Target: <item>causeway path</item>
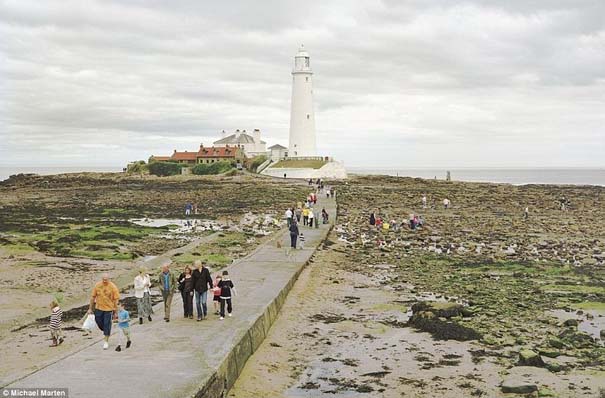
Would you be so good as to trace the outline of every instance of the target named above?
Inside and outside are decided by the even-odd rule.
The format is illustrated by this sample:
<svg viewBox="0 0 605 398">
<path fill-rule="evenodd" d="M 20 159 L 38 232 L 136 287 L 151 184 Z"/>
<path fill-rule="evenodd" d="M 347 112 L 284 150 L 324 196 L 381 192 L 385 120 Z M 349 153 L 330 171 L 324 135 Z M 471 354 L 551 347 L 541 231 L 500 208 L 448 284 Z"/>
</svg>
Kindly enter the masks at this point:
<svg viewBox="0 0 605 398">
<path fill-rule="evenodd" d="M 114 351 L 118 336 L 111 336 L 109 350 L 102 350 L 100 341 L 54 363 L 8 386 L 8 388 L 21 387 L 68 388 L 69 398 L 122 397 L 223 397 L 236 380 L 248 359 L 264 339 L 296 279 L 317 248 L 327 236 L 336 216 L 336 204 L 334 199 L 326 199 L 324 194 L 320 195 L 315 210 L 319 217 L 324 207 L 330 215 L 330 223 L 317 228 L 299 227 L 305 236 L 305 250 L 289 250 L 289 233 L 285 230 L 278 232 L 274 238 L 261 245 L 250 254 L 227 267 L 237 291 L 233 301 L 233 316 L 221 321 L 212 311 L 212 301 L 208 302 L 210 312 L 208 318 L 200 322 L 182 318 L 182 302 L 178 293 L 174 295 L 171 323 L 163 322 L 163 303 L 155 307 L 155 321 L 143 325 L 133 324 L 131 328 L 133 344 L 131 348 L 118 353 Z"/>
</svg>

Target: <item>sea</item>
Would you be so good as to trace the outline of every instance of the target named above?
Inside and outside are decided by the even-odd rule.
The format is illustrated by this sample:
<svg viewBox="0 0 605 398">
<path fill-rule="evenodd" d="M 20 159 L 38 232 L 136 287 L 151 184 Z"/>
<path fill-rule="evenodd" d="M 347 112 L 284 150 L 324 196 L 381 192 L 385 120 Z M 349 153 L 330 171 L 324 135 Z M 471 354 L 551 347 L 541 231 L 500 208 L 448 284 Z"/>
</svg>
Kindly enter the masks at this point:
<svg viewBox="0 0 605 398">
<path fill-rule="evenodd" d="M 452 181 L 481 182 L 504 183 L 516 185 L 539 184 L 570 185 L 592 185 L 605 186 L 605 168 L 534 168 L 530 169 L 496 168 L 476 168 L 444 169 L 415 169 L 346 167 L 349 174 L 365 175 L 384 175 L 404 177 L 414 177 L 428 179 L 445 179 L 449 170 Z"/>
<path fill-rule="evenodd" d="M 592 185 L 605 186 L 605 168 L 530 168 L 524 169 L 502 168 L 461 168 L 457 169 L 449 169 L 452 181 L 507 183 L 516 185 L 535 184 L 580 185 Z M 429 179 L 437 178 L 442 180 L 446 178 L 447 169 L 417 168 L 383 168 L 347 167 L 347 171 L 351 174 L 362 175 L 384 175 L 404 177 L 413 177 Z M 78 167 L 74 166 L 64 167 L 20 167 L 0 166 L 0 181 L 7 179 L 10 175 L 22 173 L 32 173 L 43 175 L 84 172 L 122 172 L 122 167 Z"/>
</svg>

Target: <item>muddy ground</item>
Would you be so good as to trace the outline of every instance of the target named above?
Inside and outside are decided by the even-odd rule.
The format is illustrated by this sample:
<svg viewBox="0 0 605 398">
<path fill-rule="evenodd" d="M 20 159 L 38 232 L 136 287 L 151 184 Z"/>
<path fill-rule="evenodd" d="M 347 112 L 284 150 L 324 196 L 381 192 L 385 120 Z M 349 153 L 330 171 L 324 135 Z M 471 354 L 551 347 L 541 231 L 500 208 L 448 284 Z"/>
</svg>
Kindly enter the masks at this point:
<svg viewBox="0 0 605 398">
<path fill-rule="evenodd" d="M 269 337 L 247 364 L 230 397 L 276 396 L 298 397 L 335 396 L 427 397 L 518 396 L 525 390 L 527 396 L 590 397 L 605 396 L 605 351 L 600 331 L 605 329 L 604 236 L 605 207 L 601 199 L 604 189 L 596 187 L 511 186 L 507 185 L 452 183 L 400 178 L 372 177 L 354 179 L 336 187 L 340 215 L 327 247 L 318 253 L 295 287 Z M 426 221 L 423 229 L 378 230 L 367 222 L 372 211 L 387 221 L 406 222 L 410 213 L 421 214 Z M 569 202 L 567 211 L 561 211 L 558 201 L 564 195 Z M 446 211 L 440 204 L 447 196 L 454 206 Z M 529 219 L 523 219 L 523 207 L 530 206 Z M 421 199 L 425 193 L 428 198 L 427 208 L 422 208 Z"/>
</svg>

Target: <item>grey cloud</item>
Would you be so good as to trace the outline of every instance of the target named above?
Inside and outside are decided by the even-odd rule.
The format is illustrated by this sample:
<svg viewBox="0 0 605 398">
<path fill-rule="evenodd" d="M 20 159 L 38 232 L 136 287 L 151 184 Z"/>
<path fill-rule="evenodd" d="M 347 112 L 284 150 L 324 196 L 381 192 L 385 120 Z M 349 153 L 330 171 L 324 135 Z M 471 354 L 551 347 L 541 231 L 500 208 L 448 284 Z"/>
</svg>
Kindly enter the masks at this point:
<svg viewBox="0 0 605 398">
<path fill-rule="evenodd" d="M 33 149 L 50 152 L 49 162 L 74 162 L 105 151 L 107 143 L 119 143 L 104 160 L 112 164 L 212 141 L 222 129 L 261 128 L 269 142 L 287 143 L 292 59 L 299 43 L 305 43 L 312 57 L 319 148 L 351 163 L 368 162 L 402 162 L 396 147 L 414 148 L 415 153 L 435 152 L 442 163 L 461 162 L 456 152 L 464 151 L 466 163 L 481 165 L 491 161 L 512 163 L 520 160 L 490 149 L 494 145 L 508 148 L 524 142 L 525 152 L 537 165 L 556 154 L 561 165 L 604 164 L 593 148 L 603 148 L 605 94 L 605 3 L 598 1 L 419 1 L 367 1 L 305 2 L 284 1 L 211 3 L 195 1 L 5 1 L 0 4 L 0 130 L 2 162 L 17 163 Z M 436 160 L 413 156 L 409 160 L 428 167 Z M 552 141 L 576 148 L 568 153 L 558 153 Z M 580 137 L 587 144 L 586 157 L 574 137 Z"/>
</svg>

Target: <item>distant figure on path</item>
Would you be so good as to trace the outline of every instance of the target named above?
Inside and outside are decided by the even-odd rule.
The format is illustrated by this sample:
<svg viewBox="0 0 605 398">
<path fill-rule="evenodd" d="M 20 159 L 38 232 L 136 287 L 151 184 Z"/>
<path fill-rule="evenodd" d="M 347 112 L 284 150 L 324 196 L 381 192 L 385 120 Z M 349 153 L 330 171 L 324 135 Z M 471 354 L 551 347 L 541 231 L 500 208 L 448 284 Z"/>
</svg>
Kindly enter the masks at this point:
<svg viewBox="0 0 605 398">
<path fill-rule="evenodd" d="M 529 208 L 527 207 L 525 207 L 524 212 L 524 220 L 527 220 L 529 217 Z"/>
<path fill-rule="evenodd" d="M 170 322 L 170 311 L 173 295 L 176 289 L 177 283 L 177 279 L 173 272 L 169 269 L 170 263 L 167 263 L 162 266 L 162 270 L 158 276 L 158 285 L 162 294 L 164 305 L 165 314 L 164 319 L 166 322 Z"/>
<path fill-rule="evenodd" d="M 190 216 L 192 212 L 193 207 L 191 203 L 189 202 L 187 202 L 185 208 L 185 216 Z"/>
<path fill-rule="evenodd" d="M 195 269 L 193 272 L 194 287 L 197 313 L 197 321 L 201 321 L 202 319 L 207 317 L 207 302 L 208 290 L 213 288 L 213 282 L 209 270 L 201 260 L 196 260 L 194 263 Z"/>
<path fill-rule="evenodd" d="M 303 218 L 303 224 L 304 226 L 308 225 L 308 221 L 309 211 L 308 205 L 307 207 L 306 205 L 302 212 Z"/>
<path fill-rule="evenodd" d="M 308 181 L 308 185 L 311 186 L 313 184 L 313 180 L 310 178 Z"/>
<path fill-rule="evenodd" d="M 297 245 L 297 239 L 299 235 L 299 229 L 297 223 L 293 222 L 289 227 L 290 236 L 291 242 L 291 248 L 292 248 L 296 249 Z"/>
<path fill-rule="evenodd" d="M 308 220 L 308 226 L 312 228 L 314 223 L 315 216 L 312 208 L 309 209 Z"/>
<path fill-rule="evenodd" d="M 335 198 L 336 194 L 336 192 L 335 188 L 332 187 L 330 190 L 331 198 Z"/>
<path fill-rule="evenodd" d="M 118 345 L 115 350 L 115 351 L 119 352 L 123 349 L 121 347 L 124 342 L 125 344 L 125 348 L 130 348 L 131 344 L 130 321 L 130 315 L 128 311 L 124 307 L 121 302 L 119 306 L 118 317 L 118 327 L 120 330 L 119 341 Z"/>
<path fill-rule="evenodd" d="M 150 323 L 152 320 L 151 315 L 153 312 L 150 295 L 150 289 L 151 285 L 150 278 L 146 271 L 145 267 L 139 267 L 139 274 L 134 279 L 134 290 L 137 306 L 137 314 L 139 318 L 139 323 L 143 325 L 143 318 L 147 318 Z"/>
<path fill-rule="evenodd" d="M 326 208 L 322 208 L 322 216 L 323 224 L 328 224 L 329 216 L 329 215 L 325 209 Z"/>
<path fill-rule="evenodd" d="M 449 199 L 448 198 L 444 198 L 446 199 L 443 199 L 443 203 L 444 209 L 446 209 L 447 210 L 450 206 L 451 203 Z"/>
<path fill-rule="evenodd" d="M 423 195 L 422 200 L 422 207 L 425 208 L 427 207 L 427 199 L 426 195 Z"/>
<path fill-rule="evenodd" d="M 451 175 L 450 171 L 447 171 L 446 176 L 446 181 L 449 181 L 447 182 L 451 181 Z"/>
<path fill-rule="evenodd" d="M 63 343 L 62 324 L 62 316 L 63 312 L 56 300 L 53 300 L 50 304 L 51 313 L 49 327 L 51 334 L 52 343 L 49 347 L 55 347 Z"/>
<path fill-rule="evenodd" d="M 369 220 L 369 224 L 373 226 L 376 225 L 376 218 L 374 213 L 372 212 L 370 215 Z"/>
<path fill-rule="evenodd" d="M 222 280 L 217 284 L 221 289 L 220 300 L 221 298 L 220 307 L 220 320 L 223 320 L 225 316 L 225 306 L 227 306 L 228 317 L 232 317 L 232 301 L 231 292 L 234 288 L 234 284 L 229 277 L 228 271 L 224 270 L 222 274 Z"/>
<path fill-rule="evenodd" d="M 184 317 L 192 319 L 193 317 L 193 306 L 194 286 L 194 282 L 191 268 L 188 266 L 186 266 L 183 273 L 182 272 L 178 279 L 179 285 L 178 289 L 182 292 L 181 293 L 183 301 Z"/>
<path fill-rule="evenodd" d="M 289 208 L 285 211 L 285 216 L 287 221 L 287 225 L 289 228 L 292 222 L 293 214 L 293 213 L 291 209 Z"/>
<path fill-rule="evenodd" d="M 284 180 L 285 179 L 287 178 L 287 174 L 285 172 L 283 175 Z"/>
<path fill-rule="evenodd" d="M 100 282 L 96 283 L 92 291 L 88 313 L 90 314 L 94 312 L 96 324 L 103 332 L 104 336 L 103 350 L 109 348 L 108 340 L 111 333 L 112 320 L 117 317 L 118 302 L 120 297 L 119 291 L 116 285 L 110 281 L 109 274 L 108 273 L 104 273 Z"/>
<path fill-rule="evenodd" d="M 301 221 L 301 217 L 302 213 L 301 206 L 300 206 L 296 208 L 295 212 L 295 216 L 297 223 L 300 223 Z"/>
</svg>

